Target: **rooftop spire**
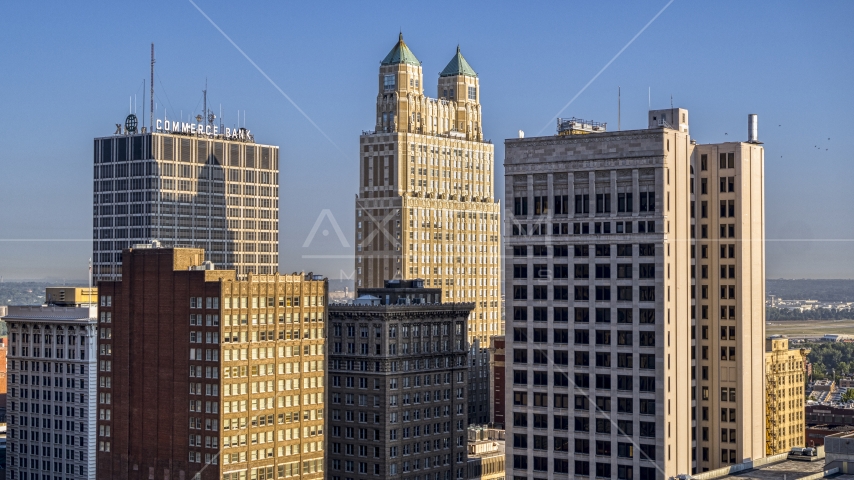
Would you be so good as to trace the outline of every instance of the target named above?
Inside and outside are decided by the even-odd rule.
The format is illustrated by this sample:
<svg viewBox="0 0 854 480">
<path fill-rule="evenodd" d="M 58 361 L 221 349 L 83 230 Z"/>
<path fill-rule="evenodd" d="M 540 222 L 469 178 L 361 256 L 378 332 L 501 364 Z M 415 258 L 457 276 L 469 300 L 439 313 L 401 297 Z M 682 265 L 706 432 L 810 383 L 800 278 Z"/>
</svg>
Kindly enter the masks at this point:
<svg viewBox="0 0 854 480">
<path fill-rule="evenodd" d="M 478 77 L 476 73 L 462 55 L 459 44 L 457 48 L 455 55 L 440 74 L 440 77 L 456 76 L 461 75 L 474 77 Z"/>
<path fill-rule="evenodd" d="M 382 60 L 381 65 L 387 65 L 406 64 L 420 66 L 421 63 L 415 56 L 403 40 L 402 30 L 399 34 L 399 40 L 386 57 Z"/>
</svg>

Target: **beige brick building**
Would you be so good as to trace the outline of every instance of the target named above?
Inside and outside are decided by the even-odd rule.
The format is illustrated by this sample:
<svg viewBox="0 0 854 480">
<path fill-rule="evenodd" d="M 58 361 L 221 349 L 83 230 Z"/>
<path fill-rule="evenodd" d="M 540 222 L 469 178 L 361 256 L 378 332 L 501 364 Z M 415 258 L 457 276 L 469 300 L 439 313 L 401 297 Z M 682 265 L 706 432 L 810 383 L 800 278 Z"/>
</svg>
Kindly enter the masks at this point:
<svg viewBox="0 0 854 480">
<path fill-rule="evenodd" d="M 764 311 L 763 150 L 757 143 L 698 144 L 688 136 L 688 111 L 681 109 L 649 111 L 649 129 L 604 133 L 604 126 L 593 124 L 580 134 L 507 140 L 505 165 L 507 206 L 505 238 L 507 461 L 508 479 L 586 477 L 655 479 L 700 472 L 764 455 L 763 366 Z"/>
<path fill-rule="evenodd" d="M 481 345 L 487 345 L 489 336 L 503 333 L 500 311 L 499 203 L 494 199 L 494 145 L 483 139 L 479 79 L 459 50 L 439 75 L 436 99 L 425 95 L 421 64 L 401 37 L 381 63 L 379 71 L 375 129 L 360 136 L 360 186 L 356 206 L 356 287 L 382 287 L 384 281 L 393 278 L 424 278 L 427 287 L 443 288 L 443 298 L 452 302 L 476 302 L 476 307 L 469 322 L 469 339 L 478 338 Z"/>
<path fill-rule="evenodd" d="M 697 472 L 764 456 L 764 396 L 765 281 L 764 218 L 764 149 L 759 143 L 730 142 L 719 144 L 696 145 L 693 152 L 694 252 L 694 300 L 696 312 L 697 444 Z"/>
<path fill-rule="evenodd" d="M 766 339 L 765 372 L 766 400 L 765 404 L 766 418 L 766 456 L 787 452 L 791 447 L 805 446 L 805 414 L 804 391 L 805 382 L 804 365 L 809 349 L 789 349 L 788 338 L 773 336 Z"/>
</svg>

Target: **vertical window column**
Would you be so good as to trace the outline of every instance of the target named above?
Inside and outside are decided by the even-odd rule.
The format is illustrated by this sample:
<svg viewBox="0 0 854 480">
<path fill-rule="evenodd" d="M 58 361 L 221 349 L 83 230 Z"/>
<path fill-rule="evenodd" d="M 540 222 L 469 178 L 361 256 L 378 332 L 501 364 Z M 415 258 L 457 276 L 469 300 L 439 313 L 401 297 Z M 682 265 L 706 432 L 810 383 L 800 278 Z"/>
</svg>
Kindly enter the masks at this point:
<svg viewBox="0 0 854 480">
<path fill-rule="evenodd" d="M 531 219 L 534 213 L 534 196 L 533 175 L 527 175 L 527 194 L 528 204 L 530 208 L 528 210 L 528 214 L 526 218 Z"/>
<path fill-rule="evenodd" d="M 589 217 L 594 217 L 596 210 L 596 199 L 595 176 L 595 172 L 592 171 L 588 173 L 589 193 L 590 191 L 589 200 Z"/>
<path fill-rule="evenodd" d="M 567 208 L 568 214 L 568 218 L 573 219 L 575 214 L 574 201 L 575 196 L 574 185 L 574 173 L 570 171 L 567 175 L 567 196 L 569 204 Z"/>
<path fill-rule="evenodd" d="M 549 220 L 553 219 L 555 207 L 554 200 L 554 173 L 547 173 L 547 202 L 550 202 L 550 208 L 548 208 L 547 219 Z M 546 226 L 549 228 L 551 226 Z"/>
<path fill-rule="evenodd" d="M 615 217 L 617 213 L 617 196 L 618 198 L 617 189 L 617 170 L 610 170 L 610 190 L 611 194 L 610 201 L 610 216 Z"/>
<path fill-rule="evenodd" d="M 632 213 L 634 217 L 639 213 L 640 197 L 640 193 L 638 180 L 639 176 L 639 171 L 636 169 L 632 169 L 632 195 L 634 200 L 633 203 Z"/>
</svg>

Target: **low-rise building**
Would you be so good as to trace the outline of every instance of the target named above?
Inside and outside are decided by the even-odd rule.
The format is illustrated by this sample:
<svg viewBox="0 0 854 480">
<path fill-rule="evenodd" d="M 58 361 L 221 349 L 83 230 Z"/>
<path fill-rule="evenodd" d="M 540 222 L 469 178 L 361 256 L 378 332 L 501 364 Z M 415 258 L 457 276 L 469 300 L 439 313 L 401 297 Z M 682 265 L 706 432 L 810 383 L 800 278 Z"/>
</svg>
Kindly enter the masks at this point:
<svg viewBox="0 0 854 480">
<path fill-rule="evenodd" d="M 810 404 L 805 407 L 805 412 L 806 424 L 810 426 L 826 424 L 835 425 L 847 425 L 854 426 L 854 409 L 846 406 L 823 404 Z"/>
<path fill-rule="evenodd" d="M 836 434 L 854 431 L 854 426 L 846 425 L 831 425 L 825 424 L 823 425 L 815 425 L 806 427 L 806 439 L 805 446 L 810 447 L 817 447 L 825 444 L 825 437 Z"/>
<path fill-rule="evenodd" d="M 8 367 L 8 429 L 7 480 L 26 480 L 45 477 L 46 472 L 62 472 L 65 479 L 95 479 L 96 442 L 97 307 L 86 298 L 71 294 L 62 298 L 47 296 L 48 304 L 41 306 L 10 306 L 4 318 L 9 330 Z"/>
<path fill-rule="evenodd" d="M 483 426 L 473 425 L 468 428 L 466 480 L 499 480 L 505 478 L 505 431 L 501 429 L 491 428 Z"/>
<path fill-rule="evenodd" d="M 854 474 L 854 432 L 849 431 L 847 432 L 835 433 L 827 436 L 824 441 L 825 461 L 825 470 L 833 468 L 837 468 L 839 474 Z"/>
<path fill-rule="evenodd" d="M 809 349 L 789 350 L 787 337 L 773 336 L 766 339 L 765 367 L 766 399 L 766 456 L 784 452 L 792 447 L 804 445 L 805 437 L 804 389 L 805 385 L 804 364 Z"/>
</svg>

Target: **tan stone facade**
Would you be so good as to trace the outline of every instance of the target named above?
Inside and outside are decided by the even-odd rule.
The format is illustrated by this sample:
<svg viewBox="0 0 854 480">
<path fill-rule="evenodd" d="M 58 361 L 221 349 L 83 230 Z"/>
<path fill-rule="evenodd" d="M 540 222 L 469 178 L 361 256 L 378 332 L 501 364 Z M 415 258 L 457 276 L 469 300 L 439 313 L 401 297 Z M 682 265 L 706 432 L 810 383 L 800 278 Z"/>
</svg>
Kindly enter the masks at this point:
<svg viewBox="0 0 854 480">
<path fill-rule="evenodd" d="M 805 442 L 804 365 L 809 349 L 789 350 L 788 339 L 781 337 L 770 337 L 766 340 L 765 365 L 765 376 L 766 398 L 765 404 L 766 418 L 766 456 L 785 452 L 793 447 L 806 446 Z"/>
<path fill-rule="evenodd" d="M 324 436 L 325 334 L 327 281 L 296 275 L 250 275 L 248 281 L 222 282 L 223 327 L 222 397 L 223 401 L 222 442 L 223 479 L 243 480 L 243 472 L 250 479 L 291 477 L 309 479 L 323 479 Z"/>
<path fill-rule="evenodd" d="M 441 287 L 446 301 L 477 303 L 469 323 L 469 339 L 478 338 L 485 346 L 490 336 L 504 333 L 500 313 L 499 230 L 500 206 L 494 199 L 494 145 L 483 140 L 479 98 L 479 81 L 459 54 L 453 59 L 468 68 L 441 75 L 438 83 L 439 99 L 424 95 L 422 68 L 401 39 L 380 67 L 375 130 L 360 136 L 360 187 L 356 205 L 356 287 L 382 287 L 384 280 L 395 278 L 423 278 L 427 287 Z"/>
<path fill-rule="evenodd" d="M 763 456 L 765 451 L 764 398 L 765 279 L 764 260 L 764 149 L 760 144 L 732 142 L 720 144 L 696 145 L 693 152 L 694 250 L 694 304 L 696 320 L 697 448 L 697 472 Z"/>
</svg>

